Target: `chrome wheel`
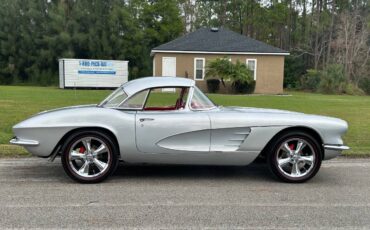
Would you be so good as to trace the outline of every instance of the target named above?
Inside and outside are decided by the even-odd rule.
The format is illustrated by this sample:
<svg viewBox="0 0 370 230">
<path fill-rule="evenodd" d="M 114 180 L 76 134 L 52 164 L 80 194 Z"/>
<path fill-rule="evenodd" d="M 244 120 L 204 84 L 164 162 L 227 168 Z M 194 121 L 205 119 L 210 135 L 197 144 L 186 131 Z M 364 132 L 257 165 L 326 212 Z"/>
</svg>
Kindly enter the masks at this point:
<svg viewBox="0 0 370 230">
<path fill-rule="evenodd" d="M 102 139 L 95 137 L 83 137 L 74 142 L 71 146 L 68 157 L 68 162 L 72 170 L 78 175 L 85 178 L 89 178 L 98 176 L 106 172 L 109 168 L 111 160 L 111 154 L 110 150 L 107 145 Z"/>
<path fill-rule="evenodd" d="M 277 151 L 276 158 L 278 168 L 281 172 L 287 176 L 296 178 L 303 177 L 310 173 L 314 167 L 316 154 L 315 150 L 311 144 L 307 141 L 303 139 L 299 138 L 290 138 L 292 139 L 285 140 L 280 146 Z"/>
</svg>

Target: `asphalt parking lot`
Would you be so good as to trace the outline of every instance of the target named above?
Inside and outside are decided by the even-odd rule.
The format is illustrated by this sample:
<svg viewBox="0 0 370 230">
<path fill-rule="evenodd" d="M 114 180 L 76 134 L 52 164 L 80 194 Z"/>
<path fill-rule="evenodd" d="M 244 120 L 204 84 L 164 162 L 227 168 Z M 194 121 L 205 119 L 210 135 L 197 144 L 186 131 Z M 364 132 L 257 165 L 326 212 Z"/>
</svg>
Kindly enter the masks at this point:
<svg viewBox="0 0 370 230">
<path fill-rule="evenodd" d="M 26 159 L 0 159 L 0 228 L 169 228 L 209 228 L 220 229 L 241 228 L 245 229 L 270 228 L 294 229 L 311 228 L 370 228 L 370 159 L 341 159 L 325 162 L 317 176 L 312 180 L 303 184 L 288 184 L 275 181 L 264 166 L 259 164 L 241 167 L 177 166 L 135 166 L 121 165 L 116 174 L 104 183 L 91 185 L 78 184 L 67 178 L 58 159 L 52 164 L 43 159 L 30 158 Z"/>
</svg>

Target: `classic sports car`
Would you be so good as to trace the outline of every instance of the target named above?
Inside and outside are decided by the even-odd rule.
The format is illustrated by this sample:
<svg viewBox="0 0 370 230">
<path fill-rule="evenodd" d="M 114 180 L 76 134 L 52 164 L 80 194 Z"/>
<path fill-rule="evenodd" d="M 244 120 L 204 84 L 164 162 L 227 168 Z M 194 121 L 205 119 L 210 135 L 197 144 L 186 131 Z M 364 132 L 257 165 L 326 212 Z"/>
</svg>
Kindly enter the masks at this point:
<svg viewBox="0 0 370 230">
<path fill-rule="evenodd" d="M 114 172 L 119 162 L 138 163 L 225 165 L 246 165 L 258 158 L 265 159 L 272 173 L 285 182 L 303 182 L 313 177 L 318 171 L 322 161 L 333 158 L 349 147 L 344 145 L 341 137 L 347 130 L 348 126 L 346 122 L 340 119 L 279 110 L 251 108 L 217 106 L 195 86 L 195 82 L 191 79 L 171 77 L 147 77 L 125 83 L 99 104 L 69 107 L 42 112 L 14 126 L 13 129 L 15 136 L 9 143 L 23 146 L 34 155 L 41 157 L 50 157 L 53 161 L 55 156 L 60 154 L 65 172 L 74 180 L 87 183 L 100 182 Z"/>
</svg>

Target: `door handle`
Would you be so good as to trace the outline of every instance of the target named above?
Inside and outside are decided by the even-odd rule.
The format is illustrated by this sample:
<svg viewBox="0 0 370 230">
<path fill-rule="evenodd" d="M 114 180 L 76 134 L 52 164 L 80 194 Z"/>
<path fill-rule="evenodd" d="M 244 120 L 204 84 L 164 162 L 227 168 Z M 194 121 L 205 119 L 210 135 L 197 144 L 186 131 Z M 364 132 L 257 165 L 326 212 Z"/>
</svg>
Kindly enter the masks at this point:
<svg viewBox="0 0 370 230">
<path fill-rule="evenodd" d="M 139 121 L 141 122 L 148 121 L 152 121 L 155 119 L 151 118 L 140 118 Z"/>
</svg>

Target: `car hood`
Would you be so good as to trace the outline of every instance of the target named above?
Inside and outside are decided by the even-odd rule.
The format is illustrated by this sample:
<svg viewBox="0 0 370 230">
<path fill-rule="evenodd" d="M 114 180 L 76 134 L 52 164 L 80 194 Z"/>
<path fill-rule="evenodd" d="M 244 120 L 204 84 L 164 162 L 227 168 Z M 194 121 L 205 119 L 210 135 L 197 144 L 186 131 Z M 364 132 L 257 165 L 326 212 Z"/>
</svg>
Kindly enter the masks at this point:
<svg viewBox="0 0 370 230">
<path fill-rule="evenodd" d="M 251 113 L 259 113 L 278 114 L 304 114 L 299 112 L 294 112 L 285 110 L 273 109 L 258 108 L 250 107 L 235 107 L 231 106 L 229 107 L 219 107 L 220 110 L 226 112 L 232 112 Z"/>
<path fill-rule="evenodd" d="M 74 109 L 83 108 L 93 107 L 97 107 L 97 104 L 89 104 L 87 105 L 83 105 L 71 106 L 59 108 L 48 110 L 43 111 L 38 113 L 33 116 L 35 116 L 39 115 L 53 112 L 58 111 Z"/>
</svg>

